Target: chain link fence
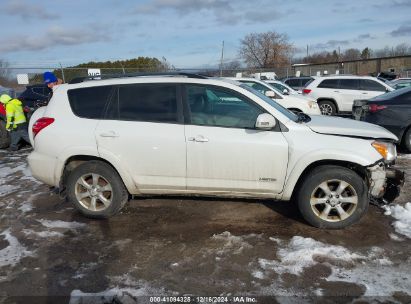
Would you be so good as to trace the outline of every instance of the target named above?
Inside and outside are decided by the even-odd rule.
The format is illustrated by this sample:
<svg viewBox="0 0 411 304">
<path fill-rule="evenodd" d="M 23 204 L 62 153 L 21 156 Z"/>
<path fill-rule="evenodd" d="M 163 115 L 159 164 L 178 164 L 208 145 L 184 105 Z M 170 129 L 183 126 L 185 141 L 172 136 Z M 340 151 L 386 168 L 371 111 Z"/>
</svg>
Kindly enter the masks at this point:
<svg viewBox="0 0 411 304">
<path fill-rule="evenodd" d="M 274 74 L 277 79 L 294 76 L 319 76 L 337 74 L 369 75 L 371 73 L 365 73 L 354 66 L 346 64 L 324 65 L 302 65 L 304 64 L 272 69 L 251 69 L 247 68 L 227 69 L 210 68 L 168 69 L 159 70 L 158 67 L 120 68 L 99 68 L 101 75 L 117 75 L 133 73 L 156 72 L 186 72 L 218 77 L 220 76 L 227 77 L 254 77 L 258 73 L 266 73 L 271 79 Z M 25 89 L 26 84 L 17 84 L 17 74 L 28 74 L 28 85 L 39 84 L 43 83 L 43 73 L 47 71 L 53 71 L 57 77 L 61 79 L 66 83 L 78 77 L 85 77 L 89 75 L 89 68 L 53 67 L 9 67 L 5 68 L 0 68 L 0 90 L 10 88 L 14 91 L 9 94 L 16 95 Z M 395 71 L 400 77 L 411 77 L 411 67 L 404 67 Z"/>
</svg>

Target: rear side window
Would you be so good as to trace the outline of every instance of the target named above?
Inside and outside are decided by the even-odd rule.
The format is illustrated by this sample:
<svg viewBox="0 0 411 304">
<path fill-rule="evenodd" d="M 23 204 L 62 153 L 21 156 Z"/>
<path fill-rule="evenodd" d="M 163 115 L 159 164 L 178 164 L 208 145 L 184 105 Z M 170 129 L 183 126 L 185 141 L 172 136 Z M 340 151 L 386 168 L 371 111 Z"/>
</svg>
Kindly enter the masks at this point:
<svg viewBox="0 0 411 304">
<path fill-rule="evenodd" d="M 318 88 L 326 88 L 337 89 L 338 87 L 338 79 L 324 79 L 318 86 Z"/>
<path fill-rule="evenodd" d="M 356 90 L 360 89 L 359 88 L 359 80 L 357 79 L 340 79 L 339 85 L 339 89 Z"/>
<path fill-rule="evenodd" d="M 73 112 L 76 115 L 83 118 L 98 119 L 102 119 L 103 111 L 112 91 L 113 86 L 99 86 L 97 87 L 93 87 L 74 89 L 68 91 L 68 96 L 70 105 Z"/>
<path fill-rule="evenodd" d="M 301 86 L 307 86 L 307 84 L 308 84 L 312 81 L 314 80 L 311 78 L 304 78 L 302 79 L 301 80 Z"/>
<path fill-rule="evenodd" d="M 360 80 L 360 86 L 361 90 L 372 91 L 378 91 L 385 92 L 386 90 L 386 88 L 381 84 L 375 81 L 368 79 L 364 79 Z"/>
<path fill-rule="evenodd" d="M 108 118 L 130 121 L 161 122 L 166 123 L 178 123 L 177 100 L 177 86 L 174 84 L 134 84 L 130 85 L 120 86 L 116 88 L 116 92 L 108 111 Z"/>
<path fill-rule="evenodd" d="M 285 81 L 285 83 L 292 87 L 298 87 L 300 86 L 300 82 L 299 79 L 289 79 Z"/>
</svg>

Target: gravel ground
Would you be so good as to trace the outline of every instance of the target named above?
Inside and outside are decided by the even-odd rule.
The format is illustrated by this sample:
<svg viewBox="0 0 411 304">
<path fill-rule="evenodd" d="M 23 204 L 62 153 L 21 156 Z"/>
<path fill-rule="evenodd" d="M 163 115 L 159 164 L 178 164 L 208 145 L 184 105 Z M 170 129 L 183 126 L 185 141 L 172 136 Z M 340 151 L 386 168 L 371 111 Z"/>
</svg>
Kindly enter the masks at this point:
<svg viewBox="0 0 411 304">
<path fill-rule="evenodd" d="M 401 195 L 387 213 L 372 205 L 367 215 L 357 224 L 347 229 L 336 231 L 318 230 L 305 224 L 293 205 L 279 202 L 250 200 L 223 200 L 199 198 L 145 198 L 131 201 L 119 215 L 107 220 L 92 220 L 82 217 L 68 204 L 63 202 L 45 186 L 32 178 L 26 163 L 28 149 L 14 154 L 0 153 L 0 303 L 27 302 L 49 302 L 54 299 L 58 302 L 83 303 L 137 303 L 150 302 L 150 298 L 141 296 L 188 296 L 200 303 L 207 303 L 197 296 L 223 296 L 234 302 L 234 296 L 248 296 L 259 303 L 274 303 L 329 302 L 380 302 L 411 303 L 411 260 L 410 255 L 411 203 L 411 155 L 400 155 L 397 166 L 406 171 L 406 182 Z"/>
</svg>

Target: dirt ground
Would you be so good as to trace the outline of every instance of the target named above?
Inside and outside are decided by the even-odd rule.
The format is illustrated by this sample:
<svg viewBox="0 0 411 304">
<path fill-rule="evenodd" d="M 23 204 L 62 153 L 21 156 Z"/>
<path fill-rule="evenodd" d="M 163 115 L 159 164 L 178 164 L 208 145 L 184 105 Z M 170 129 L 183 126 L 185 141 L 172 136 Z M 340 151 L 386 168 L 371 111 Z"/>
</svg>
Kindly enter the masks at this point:
<svg viewBox="0 0 411 304">
<path fill-rule="evenodd" d="M 82 216 L 45 186 L 32 178 L 26 162 L 29 149 L 12 155 L 0 150 L 0 303 L 28 302 L 91 303 L 165 303 L 182 302 L 183 298 L 151 298 L 148 296 L 185 296 L 195 303 L 206 303 L 242 300 L 236 296 L 248 296 L 244 301 L 263 303 L 339 302 L 344 303 L 380 302 L 411 303 L 411 240 L 401 232 L 404 224 L 375 206 L 371 206 L 367 215 L 357 224 L 347 229 L 336 231 L 321 230 L 308 226 L 302 219 L 292 204 L 271 201 L 241 200 L 221 200 L 201 198 L 145 198 L 131 201 L 121 213 L 109 220 L 91 220 Z M 402 194 L 396 201 L 400 208 L 411 201 L 411 155 L 401 155 L 396 165 L 406 171 L 406 182 Z M 196 297 L 220 296 L 220 299 L 205 299 Z"/>
</svg>

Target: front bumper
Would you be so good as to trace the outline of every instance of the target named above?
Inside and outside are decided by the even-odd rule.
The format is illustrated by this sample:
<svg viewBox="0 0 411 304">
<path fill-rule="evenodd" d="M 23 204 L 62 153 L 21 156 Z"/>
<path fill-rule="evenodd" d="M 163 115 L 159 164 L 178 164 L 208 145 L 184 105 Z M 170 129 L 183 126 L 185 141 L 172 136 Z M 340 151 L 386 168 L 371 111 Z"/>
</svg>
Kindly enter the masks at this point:
<svg viewBox="0 0 411 304">
<path fill-rule="evenodd" d="M 390 203 L 396 199 L 400 195 L 401 188 L 404 184 L 404 172 L 397 169 L 391 168 L 386 166 L 383 162 L 379 162 L 379 163 L 373 166 L 367 168 L 368 172 L 369 190 L 370 195 L 372 199 L 377 199 L 381 203 L 385 204 Z"/>
</svg>

